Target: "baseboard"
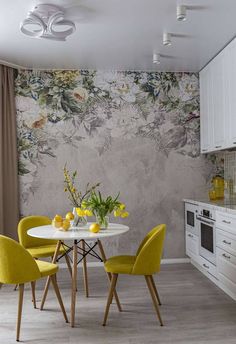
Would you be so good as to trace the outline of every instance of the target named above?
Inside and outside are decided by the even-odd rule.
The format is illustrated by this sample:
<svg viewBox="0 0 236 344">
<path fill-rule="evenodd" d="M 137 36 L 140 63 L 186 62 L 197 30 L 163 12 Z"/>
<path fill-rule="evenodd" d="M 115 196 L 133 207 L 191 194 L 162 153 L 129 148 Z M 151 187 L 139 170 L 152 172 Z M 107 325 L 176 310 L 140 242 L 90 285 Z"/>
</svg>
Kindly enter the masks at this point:
<svg viewBox="0 0 236 344">
<path fill-rule="evenodd" d="M 161 264 L 175 264 L 190 263 L 190 259 L 188 258 L 174 258 L 172 259 L 162 259 Z M 103 263 L 101 262 L 87 262 L 87 266 L 90 267 L 103 267 Z M 59 263 L 59 267 L 62 268 L 67 268 L 67 267 L 66 263 Z M 82 267 L 82 263 L 81 263 L 77 266 L 80 268 Z"/>
</svg>

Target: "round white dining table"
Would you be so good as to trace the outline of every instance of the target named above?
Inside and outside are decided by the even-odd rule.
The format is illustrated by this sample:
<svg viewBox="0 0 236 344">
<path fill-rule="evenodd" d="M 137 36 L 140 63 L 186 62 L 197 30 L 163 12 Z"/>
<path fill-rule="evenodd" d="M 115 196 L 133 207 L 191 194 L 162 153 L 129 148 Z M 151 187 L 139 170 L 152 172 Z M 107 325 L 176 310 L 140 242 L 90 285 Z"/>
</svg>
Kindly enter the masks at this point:
<svg viewBox="0 0 236 344">
<path fill-rule="evenodd" d="M 85 225 L 76 227 L 72 227 L 67 231 L 61 231 L 55 228 L 51 225 L 47 225 L 35 227 L 28 230 L 27 234 L 33 237 L 43 239 L 53 239 L 58 241 L 57 246 L 51 263 L 56 263 L 61 247 L 65 247 L 65 253 L 61 256 L 65 256 L 68 267 L 72 277 L 71 306 L 71 327 L 74 327 L 75 323 L 76 294 L 77 288 L 77 266 L 80 261 L 83 261 L 84 279 L 86 294 L 88 298 L 88 290 L 87 271 L 86 258 L 89 253 L 92 256 L 99 259 L 105 263 L 106 257 L 101 240 L 118 236 L 125 233 L 129 230 L 129 227 L 125 225 L 116 223 L 109 223 L 108 228 L 100 231 L 97 233 L 93 233 L 89 231 L 90 222 Z M 43 309 L 47 294 L 50 282 L 50 278 L 47 278 L 40 309 Z M 118 296 L 115 290 L 114 295 L 119 311 L 121 311 L 121 307 Z M 71 251 L 73 252 L 72 267 L 71 269 L 70 260 L 67 254 Z M 100 251 L 101 257 L 93 249 L 98 245 Z M 111 280 L 111 274 L 107 273 L 109 281 Z M 82 257 L 78 262 L 78 252 Z M 87 242 L 93 242 L 92 246 Z"/>
</svg>

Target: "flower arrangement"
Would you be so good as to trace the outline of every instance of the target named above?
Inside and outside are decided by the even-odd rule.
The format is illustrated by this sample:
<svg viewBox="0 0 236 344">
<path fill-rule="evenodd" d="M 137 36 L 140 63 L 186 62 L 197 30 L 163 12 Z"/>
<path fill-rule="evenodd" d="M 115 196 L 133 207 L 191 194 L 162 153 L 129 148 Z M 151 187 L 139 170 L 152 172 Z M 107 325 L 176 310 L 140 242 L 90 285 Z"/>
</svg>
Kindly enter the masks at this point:
<svg viewBox="0 0 236 344">
<path fill-rule="evenodd" d="M 64 192 L 68 193 L 68 198 L 73 206 L 76 210 L 78 216 L 82 218 L 86 216 L 90 216 L 93 214 L 88 210 L 82 212 L 84 213 L 81 213 L 81 207 L 83 202 L 88 200 L 91 194 L 100 184 L 100 183 L 91 186 L 88 182 L 87 184 L 84 193 L 83 193 L 76 187 L 76 183 L 77 171 L 75 170 L 74 172 L 70 173 L 65 164 L 64 169 Z M 80 218 L 78 218 L 78 222 L 74 225 L 78 225 Z"/>
<path fill-rule="evenodd" d="M 85 214 L 89 216 L 93 215 L 96 216 L 97 221 L 102 228 L 107 228 L 108 224 L 108 215 L 114 211 L 114 216 L 116 217 L 121 216 L 119 217 L 125 218 L 129 216 L 129 213 L 125 210 L 126 206 L 118 200 L 119 194 L 114 198 L 109 195 L 106 199 L 102 196 L 100 191 L 96 192 L 95 190 L 91 190 L 90 197 L 85 200 L 81 203 L 81 208 L 76 209 L 79 216 Z"/>
</svg>

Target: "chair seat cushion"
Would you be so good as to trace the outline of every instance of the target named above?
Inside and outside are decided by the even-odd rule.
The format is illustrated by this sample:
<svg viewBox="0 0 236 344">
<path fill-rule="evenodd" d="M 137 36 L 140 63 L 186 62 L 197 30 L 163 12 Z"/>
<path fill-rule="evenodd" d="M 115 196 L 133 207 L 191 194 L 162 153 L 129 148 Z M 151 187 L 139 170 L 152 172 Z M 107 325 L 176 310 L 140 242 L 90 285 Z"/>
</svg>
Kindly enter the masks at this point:
<svg viewBox="0 0 236 344">
<path fill-rule="evenodd" d="M 105 269 L 107 272 L 121 274 L 131 274 L 132 272 L 133 266 L 135 262 L 136 258 L 136 256 L 129 256 L 126 255 L 122 256 L 115 256 L 108 259 L 105 263 Z"/>
<path fill-rule="evenodd" d="M 58 270 L 58 266 L 55 264 L 43 261 L 37 260 L 36 261 L 36 262 L 40 271 L 41 275 L 41 277 L 44 277 L 49 276 L 55 274 Z"/>
<path fill-rule="evenodd" d="M 56 249 L 56 245 L 52 244 L 53 245 L 47 245 L 35 247 L 27 248 L 27 250 L 34 258 L 51 257 L 53 256 Z M 65 251 L 64 247 L 61 247 L 59 253 L 61 254 L 65 253 Z"/>
</svg>

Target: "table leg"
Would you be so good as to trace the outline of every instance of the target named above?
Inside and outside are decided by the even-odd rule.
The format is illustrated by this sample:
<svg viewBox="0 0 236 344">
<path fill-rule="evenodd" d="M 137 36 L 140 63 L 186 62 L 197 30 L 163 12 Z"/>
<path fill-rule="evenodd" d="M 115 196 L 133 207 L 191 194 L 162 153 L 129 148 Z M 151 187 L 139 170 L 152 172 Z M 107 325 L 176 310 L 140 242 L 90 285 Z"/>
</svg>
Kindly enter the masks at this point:
<svg viewBox="0 0 236 344">
<path fill-rule="evenodd" d="M 84 286 L 86 297 L 89 297 L 88 282 L 87 266 L 86 255 L 83 259 L 83 272 Z M 85 251 L 85 242 L 83 239 L 81 242 L 81 247 L 83 251 L 84 254 Z"/>
<path fill-rule="evenodd" d="M 40 310 L 43 310 L 44 305 L 47 295 L 49 287 L 50 281 L 50 277 L 47 277 L 47 280 L 45 286 L 43 295 L 40 307 Z M 57 244 L 56 249 L 54 253 L 53 260 L 52 258 L 52 263 L 54 263 L 55 265 L 57 258 L 61 245 L 61 241 L 59 240 Z"/>
<path fill-rule="evenodd" d="M 74 240 L 73 251 L 73 258 L 72 277 L 72 283 L 71 302 L 71 327 L 74 327 L 75 321 L 75 317 L 76 299 L 77 279 L 77 254 L 78 256 L 77 247 L 77 240 Z"/>
<path fill-rule="evenodd" d="M 102 244 L 100 240 L 97 240 L 98 244 L 101 255 L 102 258 L 104 263 L 105 263 L 107 259 L 106 258 L 106 257 Z M 122 310 L 120 302 L 116 290 L 114 290 L 114 295 L 118 309 L 121 313 Z M 109 282 L 111 282 L 112 276 L 112 274 L 108 272 L 107 273 L 107 274 Z"/>
</svg>

